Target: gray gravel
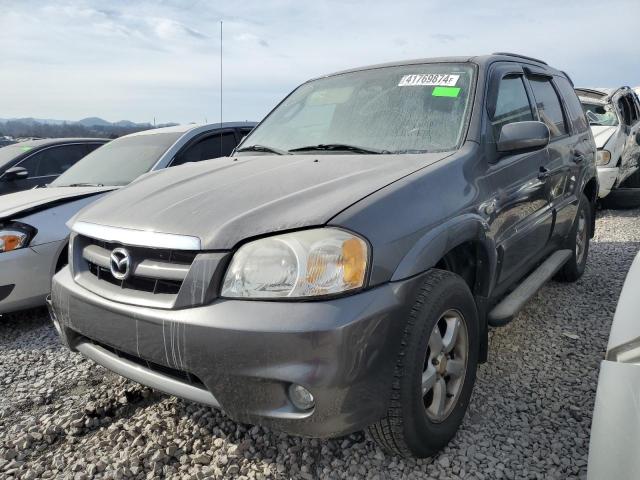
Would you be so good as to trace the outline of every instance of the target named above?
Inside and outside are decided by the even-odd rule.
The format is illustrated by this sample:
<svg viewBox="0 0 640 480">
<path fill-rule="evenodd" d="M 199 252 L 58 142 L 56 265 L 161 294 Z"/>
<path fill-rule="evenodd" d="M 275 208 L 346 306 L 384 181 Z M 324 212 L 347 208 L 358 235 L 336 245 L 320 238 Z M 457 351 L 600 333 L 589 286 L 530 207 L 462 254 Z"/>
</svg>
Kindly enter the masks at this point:
<svg viewBox="0 0 640 480">
<path fill-rule="evenodd" d="M 640 210 L 600 212 L 586 274 L 577 284 L 549 283 L 512 324 L 491 332 L 490 363 L 481 366 L 471 404 L 462 428 L 450 445 L 435 458 L 423 460 L 401 459 L 384 454 L 362 433 L 330 441 L 302 439 L 231 421 L 224 414 L 151 391 L 119 377 L 62 348 L 43 311 L 0 318 L 0 478 L 27 478 L 194 478 L 327 478 L 550 479 L 585 478 L 589 434 L 599 363 L 604 354 L 610 323 L 624 277 L 640 244 Z"/>
</svg>

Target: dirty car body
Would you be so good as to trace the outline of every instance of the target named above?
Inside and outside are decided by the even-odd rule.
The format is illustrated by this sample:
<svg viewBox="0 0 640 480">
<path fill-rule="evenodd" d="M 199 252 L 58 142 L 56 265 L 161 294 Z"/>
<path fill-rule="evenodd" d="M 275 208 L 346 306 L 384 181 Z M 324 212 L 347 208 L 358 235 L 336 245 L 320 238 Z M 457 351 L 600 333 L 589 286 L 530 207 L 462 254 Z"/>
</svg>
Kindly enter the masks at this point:
<svg viewBox="0 0 640 480">
<path fill-rule="evenodd" d="M 50 293 L 52 275 L 67 263 L 67 248 L 69 232 L 66 222 L 82 208 L 106 194 L 127 184 L 140 175 L 187 162 L 199 161 L 217 155 L 214 148 L 218 144 L 227 149 L 224 153 L 229 153 L 243 135 L 249 132 L 256 123 L 238 122 L 225 124 L 191 125 L 162 128 L 137 133 L 123 137 L 94 152 L 72 167 L 45 188 L 41 188 L 9 194 L 2 197 L 0 212 L 0 314 L 44 305 L 46 296 Z M 228 142 L 220 142 L 219 135 L 224 135 Z"/>
<path fill-rule="evenodd" d="M 484 57 L 430 59 L 369 67 L 335 74 L 305 83 L 284 100 L 242 143 L 232 157 L 150 176 L 84 209 L 72 222 L 70 265 L 54 277 L 52 300 L 54 321 L 65 344 L 122 375 L 175 395 L 221 408 L 236 420 L 267 425 L 293 434 L 328 437 L 359 430 L 380 420 L 390 408 L 397 363 L 413 309 L 427 278 L 442 274 L 474 298 L 468 314 L 479 319 L 477 332 L 469 326 L 472 362 L 486 358 L 488 309 L 543 260 L 566 243 L 585 191 L 592 205 L 597 189 L 594 142 L 567 76 L 538 61 L 510 55 L 493 55 Z M 547 82 L 544 87 L 568 89 L 573 96 L 571 110 L 562 103 L 566 124 L 550 126 L 564 132 L 548 144 L 549 128 L 542 123 L 527 79 L 534 76 Z M 510 131 L 513 149 L 508 153 L 499 152 L 493 137 L 500 128 Z M 520 87 L 524 105 L 500 97 Z M 516 145 L 518 131 L 541 132 Z M 514 78 L 521 84 L 503 86 L 503 80 Z M 404 450 L 399 453 L 426 454 L 428 450 Z M 339 275 L 331 276 L 336 261 L 340 266 Z"/>
</svg>

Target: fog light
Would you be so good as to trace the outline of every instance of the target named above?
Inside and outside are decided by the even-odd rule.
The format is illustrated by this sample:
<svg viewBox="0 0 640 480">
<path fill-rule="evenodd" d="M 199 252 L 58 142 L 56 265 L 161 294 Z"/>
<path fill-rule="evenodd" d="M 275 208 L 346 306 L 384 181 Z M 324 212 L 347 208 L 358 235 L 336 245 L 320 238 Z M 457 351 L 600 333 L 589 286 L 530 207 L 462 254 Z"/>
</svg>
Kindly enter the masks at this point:
<svg viewBox="0 0 640 480">
<path fill-rule="evenodd" d="M 289 388 L 289 396 L 291 401 L 295 407 L 301 410 L 307 410 L 313 408 L 315 404 L 315 401 L 313 395 L 307 389 L 300 385 L 295 384 L 291 384 Z"/>
</svg>

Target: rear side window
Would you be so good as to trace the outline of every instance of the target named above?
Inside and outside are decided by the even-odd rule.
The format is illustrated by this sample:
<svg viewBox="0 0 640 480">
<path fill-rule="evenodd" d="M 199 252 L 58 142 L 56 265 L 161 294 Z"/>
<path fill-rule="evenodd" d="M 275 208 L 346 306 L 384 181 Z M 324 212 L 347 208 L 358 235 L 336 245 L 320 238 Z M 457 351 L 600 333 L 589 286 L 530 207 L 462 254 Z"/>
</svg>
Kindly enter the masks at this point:
<svg viewBox="0 0 640 480">
<path fill-rule="evenodd" d="M 586 131 L 589 127 L 588 122 L 585 116 L 585 112 L 573 88 L 567 79 L 563 77 L 556 77 L 555 82 L 559 90 L 565 101 L 568 112 L 569 119 L 575 130 L 580 133 Z"/>
<path fill-rule="evenodd" d="M 552 138 L 563 136 L 567 133 L 567 129 L 563 111 L 560 101 L 554 88 L 549 80 L 540 78 L 530 78 L 530 84 L 532 88 L 540 118 L 540 120 L 546 124 L 549 129 Z"/>
<path fill-rule="evenodd" d="M 85 144 L 76 144 L 74 145 L 65 145 L 48 148 L 33 155 L 21 162 L 19 166 L 25 168 L 29 173 L 29 178 L 38 177 L 59 175 L 75 164 L 79 160 L 87 154 L 87 149 Z"/>
<path fill-rule="evenodd" d="M 509 76 L 502 79 L 499 84 L 496 102 L 495 112 L 491 121 L 494 133 L 494 138 L 498 140 L 502 127 L 507 124 L 517 122 L 526 121 L 530 121 L 534 119 L 532 112 L 530 103 L 521 76 Z"/>
<path fill-rule="evenodd" d="M 191 162 L 198 162 L 203 160 L 216 158 L 229 155 L 236 145 L 235 133 L 231 132 L 226 132 L 221 134 L 216 134 L 198 141 L 189 147 L 176 157 L 171 166 L 176 166 Z"/>
</svg>

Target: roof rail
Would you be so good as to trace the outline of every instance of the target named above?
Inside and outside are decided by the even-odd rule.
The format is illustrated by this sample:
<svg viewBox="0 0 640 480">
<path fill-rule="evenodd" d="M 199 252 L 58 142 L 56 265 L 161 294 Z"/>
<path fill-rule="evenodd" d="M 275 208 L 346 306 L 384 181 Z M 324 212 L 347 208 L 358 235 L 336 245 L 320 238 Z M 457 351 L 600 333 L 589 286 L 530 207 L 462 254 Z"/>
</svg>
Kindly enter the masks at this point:
<svg viewBox="0 0 640 480">
<path fill-rule="evenodd" d="M 500 55 L 516 57 L 534 61 L 545 65 L 549 65 L 547 63 L 539 59 L 532 57 L 514 53 L 506 52 L 494 52 L 493 55 Z"/>
</svg>

